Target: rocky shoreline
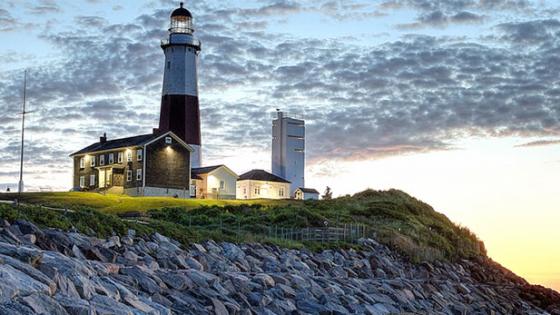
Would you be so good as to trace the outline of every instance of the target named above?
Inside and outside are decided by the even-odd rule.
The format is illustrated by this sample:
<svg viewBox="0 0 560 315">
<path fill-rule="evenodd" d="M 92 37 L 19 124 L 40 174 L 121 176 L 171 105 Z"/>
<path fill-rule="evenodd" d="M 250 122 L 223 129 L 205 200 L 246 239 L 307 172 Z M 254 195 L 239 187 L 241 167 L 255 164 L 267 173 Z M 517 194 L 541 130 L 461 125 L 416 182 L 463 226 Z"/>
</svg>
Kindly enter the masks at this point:
<svg viewBox="0 0 560 315">
<path fill-rule="evenodd" d="M 361 240 L 363 250 L 328 250 L 318 253 L 301 250 L 288 250 L 269 245 L 218 243 L 210 241 L 183 249 L 178 242 L 158 234 L 145 238 L 135 237 L 134 231 L 123 237 L 115 236 L 106 240 L 89 237 L 82 234 L 51 229 L 41 229 L 26 221 L 17 221 L 12 224 L 4 221 L 0 233 L 0 314 L 252 314 L 529 314 L 560 314 L 560 294 L 552 290 L 532 285 L 487 258 L 449 263 L 440 262 L 416 264 L 409 263 L 392 250 L 370 239 Z"/>
</svg>

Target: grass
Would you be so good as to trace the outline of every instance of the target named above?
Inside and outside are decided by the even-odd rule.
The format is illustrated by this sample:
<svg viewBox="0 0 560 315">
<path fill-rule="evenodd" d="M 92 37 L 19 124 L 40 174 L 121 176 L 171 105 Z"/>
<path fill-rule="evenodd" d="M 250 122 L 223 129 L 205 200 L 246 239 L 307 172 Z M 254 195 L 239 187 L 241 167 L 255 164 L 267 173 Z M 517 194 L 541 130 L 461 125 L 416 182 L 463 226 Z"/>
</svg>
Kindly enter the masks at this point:
<svg viewBox="0 0 560 315">
<path fill-rule="evenodd" d="M 194 209 L 203 206 L 223 206 L 249 204 L 274 205 L 283 205 L 297 202 L 286 200 L 212 200 L 190 199 L 182 199 L 166 197 L 131 197 L 126 195 L 106 194 L 83 192 L 40 192 L 36 193 L 23 193 L 20 200 L 25 203 L 40 204 L 44 206 L 75 209 L 76 208 L 85 208 L 94 209 L 109 214 L 121 214 L 129 212 L 145 212 L 152 209 L 160 209 L 166 207 L 180 207 L 186 209 Z M 6 194 L 0 194 L 0 200 L 12 200 L 18 197 L 16 193 L 8 193 Z"/>
<path fill-rule="evenodd" d="M 98 219 L 84 223 L 85 217 L 80 216 L 70 219 L 71 224 L 84 224 L 83 230 L 103 231 L 106 235 L 112 227 L 116 233 L 122 232 L 124 228 L 115 215 L 133 211 L 141 211 L 150 215 L 150 227 L 141 226 L 137 228 L 147 233 L 155 231 L 177 239 L 185 244 L 212 238 L 217 241 L 250 242 L 256 241 L 272 243 L 292 248 L 307 247 L 314 250 L 336 246 L 355 246 L 350 244 L 321 244 L 309 242 L 303 243 L 272 239 L 268 232 L 271 226 L 290 228 L 317 227 L 326 223 L 330 226 L 340 226 L 346 224 L 361 224 L 367 226 L 368 233 L 381 242 L 397 250 L 414 262 L 439 260 L 468 258 L 486 254 L 484 244 L 467 228 L 456 225 L 444 215 L 435 211 L 431 206 L 398 190 L 381 191 L 368 190 L 351 196 L 319 201 L 231 201 L 185 200 L 169 198 L 136 198 L 112 195 L 105 196 L 88 193 L 39 193 L 23 195 L 23 202 L 82 209 L 77 213 L 90 213 L 85 216 L 106 216 L 105 226 L 95 223 Z M 60 225 L 55 218 L 47 219 L 34 217 L 30 220 L 45 225 Z M 62 228 L 70 224 L 65 222 Z M 0 195 L 1 200 L 7 195 Z"/>
</svg>

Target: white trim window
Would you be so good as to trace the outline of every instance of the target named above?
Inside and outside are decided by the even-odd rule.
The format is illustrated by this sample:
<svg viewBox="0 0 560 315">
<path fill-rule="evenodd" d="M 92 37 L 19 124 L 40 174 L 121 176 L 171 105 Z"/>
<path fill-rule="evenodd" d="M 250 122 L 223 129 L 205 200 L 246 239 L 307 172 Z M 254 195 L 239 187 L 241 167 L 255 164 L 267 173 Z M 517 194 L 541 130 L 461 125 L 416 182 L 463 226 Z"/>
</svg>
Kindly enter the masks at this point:
<svg viewBox="0 0 560 315">
<path fill-rule="evenodd" d="M 99 156 L 99 163 L 101 166 L 105 165 L 105 155 L 103 154 Z"/>
<path fill-rule="evenodd" d="M 123 162 L 124 154 L 123 152 L 118 152 L 118 160 L 117 160 L 119 164 Z"/>
<path fill-rule="evenodd" d="M 93 173 L 91 176 L 90 174 L 90 186 L 95 186 L 96 184 L 96 177 Z"/>
<path fill-rule="evenodd" d="M 141 181 L 142 179 L 142 169 L 137 169 L 136 176 L 137 181 Z"/>
<path fill-rule="evenodd" d="M 284 197 L 284 192 L 285 194 L 284 187 L 280 187 L 279 190 L 279 197 Z"/>
<path fill-rule="evenodd" d="M 112 153 L 110 153 L 108 157 L 108 163 L 109 165 L 114 164 L 114 154 Z"/>
<path fill-rule="evenodd" d="M 96 158 L 94 154 L 93 156 L 90 157 L 90 165 L 91 167 L 95 167 L 95 164 L 96 160 L 95 162 Z"/>
<path fill-rule="evenodd" d="M 84 169 L 85 167 L 85 158 L 83 157 L 81 157 L 79 161 L 79 165 L 80 169 Z"/>
<path fill-rule="evenodd" d="M 80 176 L 79 181 L 80 188 L 84 188 L 86 186 L 85 183 L 85 176 Z"/>
<path fill-rule="evenodd" d="M 220 180 L 220 190 L 225 190 L 225 182 L 224 180 Z"/>
<path fill-rule="evenodd" d="M 172 137 L 165 137 L 165 143 L 168 144 L 172 144 Z"/>
<path fill-rule="evenodd" d="M 127 150 L 127 162 L 132 162 L 132 152 L 131 150 Z"/>
<path fill-rule="evenodd" d="M 132 180 L 132 170 L 127 170 L 127 182 L 131 182 Z"/>
<path fill-rule="evenodd" d="M 143 155 L 143 149 L 139 149 L 136 151 L 137 155 L 137 161 L 142 161 Z"/>
<path fill-rule="evenodd" d="M 255 191 L 254 189 L 255 192 L 255 195 L 260 195 L 260 187 L 255 187 Z"/>
</svg>

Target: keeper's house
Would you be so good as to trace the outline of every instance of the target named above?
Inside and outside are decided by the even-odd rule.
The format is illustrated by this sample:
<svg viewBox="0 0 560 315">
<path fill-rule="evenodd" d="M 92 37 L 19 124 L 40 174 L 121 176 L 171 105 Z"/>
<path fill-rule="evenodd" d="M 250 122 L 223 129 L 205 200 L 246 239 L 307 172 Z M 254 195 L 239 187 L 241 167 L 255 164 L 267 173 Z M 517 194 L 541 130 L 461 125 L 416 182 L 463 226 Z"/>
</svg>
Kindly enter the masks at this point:
<svg viewBox="0 0 560 315">
<path fill-rule="evenodd" d="M 237 181 L 237 199 L 290 199 L 290 182 L 280 177 L 259 169 L 256 169 L 240 175 Z"/>
<path fill-rule="evenodd" d="M 142 135 L 108 141 L 106 135 L 100 137 L 100 141 L 70 155 L 73 159 L 74 168 L 73 189 L 77 191 L 106 191 L 112 193 L 121 193 L 133 196 L 166 196 L 184 198 L 190 198 L 191 156 L 193 149 L 174 133 L 170 131 L 165 133 L 158 133 Z"/>
</svg>

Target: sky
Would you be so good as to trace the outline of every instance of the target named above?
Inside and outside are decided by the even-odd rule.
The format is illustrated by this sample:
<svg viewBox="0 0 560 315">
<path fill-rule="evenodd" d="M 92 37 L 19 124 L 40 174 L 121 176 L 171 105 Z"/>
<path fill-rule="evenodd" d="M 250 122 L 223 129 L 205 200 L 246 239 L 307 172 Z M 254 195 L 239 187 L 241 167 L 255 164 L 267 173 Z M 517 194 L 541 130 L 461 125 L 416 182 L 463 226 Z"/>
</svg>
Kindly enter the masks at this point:
<svg viewBox="0 0 560 315">
<path fill-rule="evenodd" d="M 328 184 L 336 195 L 350 194 L 369 188 L 403 190 L 433 206 L 459 224 L 466 226 L 483 238 L 492 258 L 530 281 L 560 290 L 560 26 L 558 1 L 500 0 L 304 0 L 222 1 L 201 0 L 185 2 L 194 17 L 196 36 L 203 42 L 199 70 L 204 165 L 225 164 L 240 174 L 253 168 L 270 169 L 271 121 L 276 107 L 306 118 L 306 185 L 323 191 Z M 105 131 L 109 139 L 150 132 L 158 123 L 164 60 L 159 41 L 166 37 L 170 12 L 178 5 L 177 1 L 49 1 L 0 1 L 0 191 L 17 186 L 19 165 L 20 117 L 24 68 L 29 70 L 27 124 L 24 179 L 27 190 L 70 190 L 72 166 L 69 154 L 96 141 Z"/>
</svg>

